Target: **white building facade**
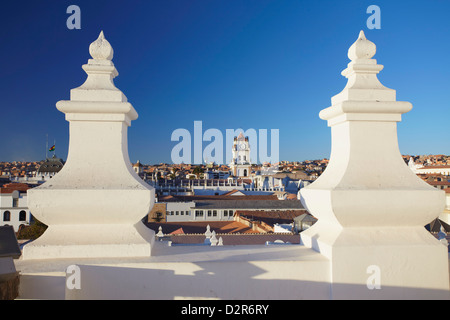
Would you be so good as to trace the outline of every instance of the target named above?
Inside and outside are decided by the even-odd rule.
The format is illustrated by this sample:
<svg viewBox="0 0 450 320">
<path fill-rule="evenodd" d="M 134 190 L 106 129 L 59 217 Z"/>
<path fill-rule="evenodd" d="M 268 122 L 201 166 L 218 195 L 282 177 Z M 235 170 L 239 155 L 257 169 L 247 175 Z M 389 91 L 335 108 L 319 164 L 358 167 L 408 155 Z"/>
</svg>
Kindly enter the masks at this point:
<svg viewBox="0 0 450 320">
<path fill-rule="evenodd" d="M 425 166 L 421 164 L 417 164 L 415 163 L 413 158 L 411 157 L 408 163 L 409 168 L 415 173 L 418 174 L 433 174 L 450 175 L 450 166 L 448 165 L 440 165 L 432 166 L 434 165 Z"/>
<path fill-rule="evenodd" d="M 166 203 L 166 221 L 169 222 L 190 221 L 193 220 L 192 207 L 194 207 L 196 203 L 189 201 L 191 202 L 170 202 Z"/>
<path fill-rule="evenodd" d="M 14 190 L 14 191 L 5 193 L 0 191 L 0 226 L 9 225 L 13 226 L 15 233 L 19 230 L 20 225 L 30 225 L 31 216 L 30 211 L 27 206 L 27 193 Z"/>
</svg>

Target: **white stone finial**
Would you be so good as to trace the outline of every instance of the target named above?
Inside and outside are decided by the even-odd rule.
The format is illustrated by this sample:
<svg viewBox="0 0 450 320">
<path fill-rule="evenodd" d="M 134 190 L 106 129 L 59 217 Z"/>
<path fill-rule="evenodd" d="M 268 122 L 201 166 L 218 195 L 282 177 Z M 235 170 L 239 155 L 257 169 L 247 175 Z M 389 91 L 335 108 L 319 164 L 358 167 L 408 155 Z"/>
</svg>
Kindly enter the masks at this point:
<svg viewBox="0 0 450 320">
<path fill-rule="evenodd" d="M 393 297 L 398 299 L 399 289 L 407 284 L 408 288 L 417 288 L 428 294 L 428 289 L 438 296 L 448 295 L 448 250 L 431 236 L 424 226 L 435 219 L 444 211 L 446 193 L 427 184 L 406 166 L 400 153 L 397 134 L 397 123 L 401 121 L 401 115 L 411 110 L 412 104 L 406 101 L 396 101 L 395 90 L 384 87 L 377 79 L 377 74 L 382 68 L 372 57 L 376 48 L 361 34 L 349 51 L 349 56 L 352 60 L 342 74 L 348 78 L 345 88 L 332 98 L 332 105 L 319 113 L 320 117 L 327 121 L 331 128 L 332 142 L 330 160 L 326 169 L 316 181 L 300 190 L 300 198 L 305 209 L 319 221 L 301 233 L 301 242 L 326 256 L 331 263 L 333 299 L 343 299 Z M 376 266 L 382 273 L 383 290 L 367 290 L 367 274 L 369 266 Z M 405 291 L 402 299 L 411 299 L 415 293 Z M 352 290 L 345 288 L 344 284 L 352 283 Z M 397 230 L 402 230 L 400 237 Z"/>
<path fill-rule="evenodd" d="M 44 184 L 28 192 L 28 205 L 34 216 L 49 227 L 43 235 L 23 248 L 23 259 L 126 257 L 147 257 L 151 255 L 152 246 L 155 240 L 155 232 L 144 225 L 141 218 L 151 211 L 155 198 L 154 188 L 145 183 L 134 171 L 129 159 L 127 129 L 139 115 L 123 94 L 113 83 L 113 79 L 118 73 L 112 62 L 112 49 L 101 32 L 97 40 L 90 47 L 90 52 L 94 59 L 90 59 L 83 67 L 88 77 L 81 86 L 70 90 L 70 100 L 58 101 L 56 105 L 58 110 L 64 113 L 69 125 L 70 138 L 68 156 L 63 170 L 54 177 L 50 184 Z"/>
<path fill-rule="evenodd" d="M 348 79 L 346 87 L 338 94 L 332 97 L 332 105 L 336 106 L 345 101 L 396 101 L 396 94 L 395 90 L 388 88 L 381 84 L 376 75 L 383 69 L 383 65 L 377 64 L 376 59 L 372 59 L 376 52 L 376 47 L 374 43 L 366 39 L 363 31 L 361 31 L 357 40 L 352 45 L 348 51 L 348 56 L 351 60 L 341 74 Z M 408 102 L 408 106 L 398 104 L 404 113 L 409 111 L 411 106 Z M 321 112 L 321 118 L 324 119 L 328 118 L 325 112 Z M 356 112 L 361 113 L 362 109 L 358 106 Z M 380 111 L 377 105 L 375 112 Z M 368 113 L 366 109 L 363 113 Z M 394 112 L 391 109 L 389 113 Z"/>
<path fill-rule="evenodd" d="M 212 234 L 210 230 L 210 226 L 208 223 L 206 231 L 204 234 L 206 238 L 210 238 Z"/>
<path fill-rule="evenodd" d="M 98 60 L 112 60 L 114 51 L 112 47 L 109 42 L 105 39 L 103 31 L 101 31 L 98 38 L 93 42 L 91 44 L 89 48 L 89 52 L 93 59 Z"/>
<path fill-rule="evenodd" d="M 103 31 L 101 31 L 98 38 L 90 44 L 89 51 L 92 58 L 88 60 L 88 63 L 81 66 L 88 76 L 85 82 L 79 87 L 71 90 L 71 101 L 106 101 L 127 102 L 127 98 L 119 89 L 115 87 L 113 79 L 118 76 L 118 72 L 112 61 L 113 55 L 113 50 L 109 42 L 105 39 Z M 137 114 L 133 115 L 131 120 L 135 120 L 137 118 Z M 64 112 L 65 111 L 57 107 L 60 111 Z"/>
<path fill-rule="evenodd" d="M 375 55 L 376 51 L 376 45 L 372 42 L 366 39 L 364 32 L 361 30 L 357 39 L 348 50 L 348 55 L 349 59 L 353 61 L 361 59 L 370 59 Z"/>
<path fill-rule="evenodd" d="M 217 240 L 215 231 L 212 231 L 212 236 L 211 234 L 210 242 L 211 246 L 216 246 L 218 242 L 218 240 Z"/>
<path fill-rule="evenodd" d="M 158 231 L 159 232 L 155 235 L 158 237 L 163 237 L 164 235 L 164 233 L 162 231 L 162 226 L 159 226 Z"/>
</svg>

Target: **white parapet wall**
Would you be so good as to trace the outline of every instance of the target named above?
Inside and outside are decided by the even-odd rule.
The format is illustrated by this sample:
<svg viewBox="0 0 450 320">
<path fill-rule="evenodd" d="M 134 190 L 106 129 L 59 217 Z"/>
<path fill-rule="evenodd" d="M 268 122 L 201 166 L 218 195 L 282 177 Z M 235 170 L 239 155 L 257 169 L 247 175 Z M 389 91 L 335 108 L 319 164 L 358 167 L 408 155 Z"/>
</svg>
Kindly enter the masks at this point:
<svg viewBox="0 0 450 320">
<path fill-rule="evenodd" d="M 328 122 L 332 132 L 332 153 L 326 170 L 316 181 L 300 190 L 301 202 L 319 221 L 301 234 L 302 245 L 234 246 L 171 246 L 161 241 L 154 242 L 154 234 L 139 221 L 153 208 L 154 190 L 146 185 L 134 172 L 128 158 L 126 129 L 138 115 L 112 80 L 118 73 L 112 62 L 112 48 L 102 34 L 90 47 L 92 59 L 83 67 L 89 76 L 86 82 L 71 92 L 71 100 L 56 104 L 70 123 L 70 141 L 68 161 L 62 170 L 53 179 L 29 192 L 29 207 L 37 217 L 50 226 L 43 236 L 25 246 L 22 258 L 15 261 L 16 268 L 21 274 L 19 299 L 28 299 L 287 299 L 449 299 L 448 249 L 423 228 L 443 212 L 445 205 L 445 194 L 422 181 L 405 164 L 399 152 L 396 127 L 402 114 L 411 110 L 411 103 L 396 101 L 396 92 L 380 84 L 376 74 L 384 68 L 373 59 L 377 48 L 361 33 L 347 53 L 351 61 L 342 74 L 348 78 L 348 83 L 342 92 L 332 98 L 332 106 L 322 111 L 319 116 Z"/>
<path fill-rule="evenodd" d="M 326 300 L 333 299 L 333 289 L 348 292 L 356 291 L 364 294 L 355 299 L 401 299 L 406 295 L 414 299 L 450 299 L 447 291 L 439 289 L 428 289 L 404 286 L 393 287 L 381 285 L 380 290 L 372 287 L 373 270 L 364 274 L 364 283 L 332 283 L 330 259 L 302 245 L 290 245 L 208 246 L 168 246 L 167 242 L 156 242 L 153 248 L 153 254 L 150 258 L 90 259 L 21 260 L 16 261 L 16 268 L 21 274 L 19 299 L 59 299 L 78 300 L 105 299 L 160 300 L 209 299 L 232 300 Z"/>
<path fill-rule="evenodd" d="M 244 300 L 263 299 L 330 299 L 329 274 L 329 259 L 301 245 L 254 246 L 168 246 L 167 242 L 156 242 L 151 258 L 95 259 L 57 259 L 50 261 L 32 261 L 22 260 L 15 262 L 21 274 L 21 288 L 19 299 L 150 299 L 158 300 L 187 299 L 222 299 L 231 300 L 240 299 Z"/>
</svg>

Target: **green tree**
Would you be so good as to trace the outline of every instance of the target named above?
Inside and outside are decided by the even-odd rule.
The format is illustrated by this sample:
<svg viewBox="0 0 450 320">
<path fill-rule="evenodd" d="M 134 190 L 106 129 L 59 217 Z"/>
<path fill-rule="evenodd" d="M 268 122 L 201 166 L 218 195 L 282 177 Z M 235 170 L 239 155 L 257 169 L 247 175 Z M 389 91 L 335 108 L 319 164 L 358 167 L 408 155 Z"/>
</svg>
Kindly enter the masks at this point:
<svg viewBox="0 0 450 320">
<path fill-rule="evenodd" d="M 28 226 L 24 226 L 20 228 L 17 234 L 17 239 L 22 239 L 20 240 L 28 239 L 32 239 L 32 240 L 36 239 L 42 235 L 45 231 L 47 228 L 47 226 L 38 220 L 34 218 L 34 221 Z"/>
<path fill-rule="evenodd" d="M 198 166 L 194 168 L 193 171 L 194 174 L 198 175 L 202 173 L 204 173 L 204 169 L 200 167 L 199 168 Z"/>
</svg>

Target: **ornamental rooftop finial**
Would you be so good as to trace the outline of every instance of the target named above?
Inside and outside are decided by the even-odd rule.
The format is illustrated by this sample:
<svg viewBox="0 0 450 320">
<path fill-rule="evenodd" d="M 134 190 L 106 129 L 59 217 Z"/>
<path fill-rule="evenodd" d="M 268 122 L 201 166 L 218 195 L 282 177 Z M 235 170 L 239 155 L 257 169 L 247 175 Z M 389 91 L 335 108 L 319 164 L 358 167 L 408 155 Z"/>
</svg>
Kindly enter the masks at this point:
<svg viewBox="0 0 450 320">
<path fill-rule="evenodd" d="M 376 51 L 376 45 L 372 42 L 366 39 L 364 32 L 361 30 L 357 39 L 348 50 L 348 55 L 349 59 L 353 61 L 361 59 L 370 59 L 375 55 Z"/>
<path fill-rule="evenodd" d="M 112 47 L 109 42 L 105 39 L 103 31 L 101 31 L 98 38 L 93 42 L 91 44 L 89 48 L 89 52 L 93 59 L 98 60 L 112 60 L 114 51 Z"/>
<path fill-rule="evenodd" d="M 373 58 L 376 46 L 361 33 L 347 54 L 352 60 L 342 74 L 348 79 L 345 88 L 331 99 L 332 105 L 320 112 L 319 116 L 331 127 L 332 143 L 330 159 L 326 169 L 314 183 L 300 189 L 300 198 L 304 208 L 319 220 L 314 225 L 301 233 L 301 242 L 326 256 L 331 262 L 332 296 L 336 299 L 415 299 L 419 297 L 448 297 L 449 284 L 447 247 L 438 242 L 424 227 L 439 216 L 445 208 L 445 193 L 431 186 L 418 177 L 404 162 L 400 152 L 397 134 L 397 123 L 401 121 L 401 115 L 411 110 L 412 104 L 406 101 L 396 101 L 396 90 L 384 87 L 377 79 L 377 74 L 384 68 Z M 367 274 L 374 265 L 382 280 L 382 290 L 368 290 Z"/>
<path fill-rule="evenodd" d="M 345 101 L 369 101 L 373 102 L 380 101 L 396 101 L 396 95 L 395 90 L 383 86 L 377 78 L 377 74 L 383 69 L 383 65 L 377 64 L 377 60 L 372 58 L 376 52 L 376 45 L 372 42 L 366 39 L 363 31 L 360 31 L 358 38 L 350 47 L 348 51 L 348 57 L 352 60 L 347 64 L 347 68 L 340 73 L 348 79 L 347 84 L 343 90 L 332 98 L 332 110 L 336 111 L 341 103 Z M 411 106 L 409 103 L 405 104 L 397 103 L 396 106 L 401 106 L 401 110 L 396 110 L 395 112 L 403 110 L 403 113 L 408 112 Z M 328 119 L 330 110 L 324 109 L 319 116 L 323 119 Z M 355 112 L 361 113 L 363 107 L 359 106 L 355 109 Z M 380 111 L 378 106 L 372 105 L 369 109 L 373 107 L 375 112 Z M 394 112 L 393 109 L 388 112 Z M 363 112 L 368 112 L 368 109 Z"/>
<path fill-rule="evenodd" d="M 113 49 L 109 42 L 105 38 L 103 31 L 101 31 L 97 39 L 89 45 L 89 52 L 93 59 L 88 59 L 88 63 L 82 66 L 83 70 L 87 73 L 87 80 L 79 87 L 71 90 L 71 101 L 111 101 L 126 102 L 127 98 L 125 96 L 119 89 L 115 87 L 113 79 L 118 76 L 118 72 L 111 60 L 113 57 Z M 65 112 L 64 110 L 60 109 L 60 111 Z"/>
<path fill-rule="evenodd" d="M 28 207 L 33 211 L 33 215 L 49 227 L 43 236 L 24 248 L 23 255 L 24 259 L 108 257 L 150 257 L 155 232 L 145 227 L 141 220 L 151 209 L 155 200 L 154 190 L 135 173 L 129 160 L 127 130 L 133 120 L 137 119 L 138 114 L 122 92 L 114 86 L 113 78 L 119 74 L 111 60 L 113 55 L 112 47 L 101 32 L 97 40 L 90 45 L 89 50 L 92 57 L 82 68 L 87 74 L 87 78 L 82 85 L 70 90 L 70 100 L 57 101 L 56 108 L 65 114 L 66 119 L 69 123 L 69 148 L 67 160 L 63 169 L 52 180 L 50 184 L 43 184 L 28 193 Z"/>
</svg>

